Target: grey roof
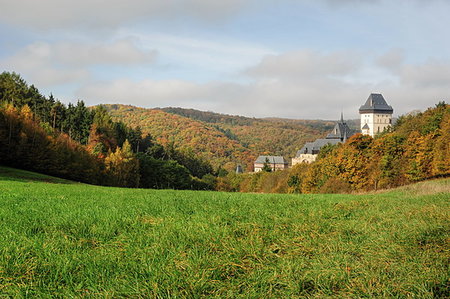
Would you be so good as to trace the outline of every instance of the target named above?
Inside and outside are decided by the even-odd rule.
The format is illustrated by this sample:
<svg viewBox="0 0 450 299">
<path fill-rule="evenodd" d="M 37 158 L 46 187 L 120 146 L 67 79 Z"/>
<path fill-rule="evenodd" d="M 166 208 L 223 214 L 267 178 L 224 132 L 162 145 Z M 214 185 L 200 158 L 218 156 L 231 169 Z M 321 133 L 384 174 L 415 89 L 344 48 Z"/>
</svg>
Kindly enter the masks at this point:
<svg viewBox="0 0 450 299">
<path fill-rule="evenodd" d="M 364 105 L 361 106 L 359 110 L 360 113 L 387 113 L 392 114 L 393 112 L 393 108 L 389 105 L 387 103 L 381 94 L 376 94 L 372 93 L 368 98 Z"/>
<path fill-rule="evenodd" d="M 307 143 L 298 151 L 297 152 L 296 157 L 299 157 L 300 154 L 318 154 L 321 148 L 326 145 L 329 144 L 334 145 L 342 142 L 341 141 L 340 139 L 318 139 L 311 143 Z"/>
<path fill-rule="evenodd" d="M 270 164 L 289 164 L 285 161 L 284 157 L 280 156 L 259 156 L 255 162 L 256 163 L 262 163 L 260 164 L 266 163 L 266 158 L 268 159 Z"/>
<path fill-rule="evenodd" d="M 345 142 L 347 138 L 348 138 L 354 134 L 354 133 L 343 120 L 341 117 L 341 120 L 337 123 L 336 124 L 332 131 L 326 136 L 326 139 L 338 139 Z"/>
<path fill-rule="evenodd" d="M 367 123 L 361 128 L 364 129 L 369 129 L 369 127 Z"/>
<path fill-rule="evenodd" d="M 306 143 L 299 151 L 297 151 L 296 157 L 299 157 L 300 154 L 318 154 L 321 148 L 327 144 L 334 145 L 345 141 L 351 136 L 355 134 L 348 126 L 344 121 L 342 112 L 341 114 L 341 118 L 336 124 L 332 131 L 327 135 L 325 139 L 317 139 L 313 142 Z"/>
</svg>

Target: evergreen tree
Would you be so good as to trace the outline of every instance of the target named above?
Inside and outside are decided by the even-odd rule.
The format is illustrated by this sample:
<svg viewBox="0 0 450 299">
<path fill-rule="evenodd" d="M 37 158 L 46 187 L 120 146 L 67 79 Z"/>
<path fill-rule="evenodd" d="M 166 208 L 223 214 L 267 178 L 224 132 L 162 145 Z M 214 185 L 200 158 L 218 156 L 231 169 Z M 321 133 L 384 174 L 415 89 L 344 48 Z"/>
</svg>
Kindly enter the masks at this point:
<svg viewBox="0 0 450 299">
<path fill-rule="evenodd" d="M 272 169 L 269 159 L 266 157 L 265 161 L 263 165 L 262 170 L 264 172 L 272 172 Z"/>
</svg>

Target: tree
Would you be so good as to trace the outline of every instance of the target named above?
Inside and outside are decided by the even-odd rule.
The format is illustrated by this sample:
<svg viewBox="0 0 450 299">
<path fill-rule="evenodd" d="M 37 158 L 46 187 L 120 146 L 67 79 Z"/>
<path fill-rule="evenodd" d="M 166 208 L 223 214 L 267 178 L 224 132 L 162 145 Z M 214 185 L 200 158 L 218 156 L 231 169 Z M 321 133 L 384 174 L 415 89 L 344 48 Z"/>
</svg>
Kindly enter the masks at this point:
<svg viewBox="0 0 450 299">
<path fill-rule="evenodd" d="M 138 153 L 137 156 L 139 160 L 140 179 L 140 186 L 145 188 L 170 189 L 189 189 L 191 186 L 191 177 L 188 170 L 183 166 L 172 160 L 160 160 L 143 153 Z"/>
<path fill-rule="evenodd" d="M 269 159 L 266 157 L 265 161 L 263 165 L 262 170 L 264 172 L 272 172 L 272 169 Z"/>
<path fill-rule="evenodd" d="M 109 152 L 108 156 L 105 159 L 106 168 L 113 176 L 112 180 L 114 185 L 118 186 L 129 187 L 138 187 L 139 183 L 139 162 L 132 151 L 128 139 L 124 143 L 122 148 L 118 147 L 116 148 L 115 152 Z"/>
</svg>

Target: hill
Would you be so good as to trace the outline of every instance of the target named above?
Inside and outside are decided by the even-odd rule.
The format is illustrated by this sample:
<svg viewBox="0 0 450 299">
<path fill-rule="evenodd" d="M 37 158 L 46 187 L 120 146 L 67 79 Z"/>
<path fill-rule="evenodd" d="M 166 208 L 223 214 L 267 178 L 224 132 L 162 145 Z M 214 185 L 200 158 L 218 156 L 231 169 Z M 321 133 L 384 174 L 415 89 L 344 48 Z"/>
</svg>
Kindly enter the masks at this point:
<svg viewBox="0 0 450 299">
<path fill-rule="evenodd" d="M 450 106 L 444 102 L 439 103 L 423 112 L 399 117 L 394 126 L 389 130 L 377 135 L 373 138 L 367 135 L 355 134 L 344 143 L 336 145 L 323 147 L 315 162 L 310 164 L 300 163 L 290 169 L 272 172 L 250 173 L 237 176 L 231 173 L 218 179 L 217 189 L 223 191 L 294 193 L 343 193 L 376 190 L 401 186 L 428 179 L 450 176 Z"/>
<path fill-rule="evenodd" d="M 213 189 L 215 179 L 213 175 L 215 172 L 209 162 L 190 152 L 182 152 L 170 146 L 164 147 L 153 140 L 148 135 L 144 136 L 139 128 L 134 129 L 121 122 L 114 122 L 103 106 L 88 109 L 81 100 L 75 105 L 62 103 L 52 95 L 44 97 L 34 85 L 30 85 L 16 73 L 2 72 L 0 76 L 0 164 L 12 167 L 41 172 L 59 177 L 92 184 L 127 187 L 191 189 Z"/>
<path fill-rule="evenodd" d="M 0 235 L 0 286 L 2 295 L 13 297 L 186 297 L 376 297 L 448 297 L 450 293 L 448 283 L 448 237 L 450 230 L 449 179 L 425 182 L 385 193 L 358 195 L 290 195 L 226 193 L 198 191 L 128 189 L 64 183 L 50 177 L 0 167 Z M 426 194 L 416 190 L 435 190 Z"/>
<path fill-rule="evenodd" d="M 302 147 L 304 143 L 324 135 L 331 129 L 334 123 L 330 121 L 275 119 L 260 119 L 238 116 L 234 116 L 181 108 L 146 109 L 132 106 L 114 104 L 105 106 L 113 118 L 118 121 L 122 121 L 133 127 L 140 126 L 143 132 L 151 134 L 156 140 L 164 145 L 173 143 L 176 148 L 189 149 L 209 160 L 216 168 L 220 166 L 230 170 L 234 169 L 237 163 L 243 164 L 247 170 L 251 170 L 253 162 L 259 154 L 281 155 L 287 157 L 293 157 L 298 149 Z"/>
</svg>

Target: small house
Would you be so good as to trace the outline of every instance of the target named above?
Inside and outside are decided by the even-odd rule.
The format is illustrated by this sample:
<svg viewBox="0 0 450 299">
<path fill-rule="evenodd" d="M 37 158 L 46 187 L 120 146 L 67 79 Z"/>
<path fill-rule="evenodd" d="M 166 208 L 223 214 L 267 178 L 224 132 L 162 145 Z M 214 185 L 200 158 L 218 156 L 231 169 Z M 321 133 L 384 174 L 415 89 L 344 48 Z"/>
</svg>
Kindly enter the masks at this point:
<svg viewBox="0 0 450 299">
<path fill-rule="evenodd" d="M 266 163 L 271 167 L 272 171 L 279 170 L 287 169 L 288 167 L 288 162 L 281 156 L 259 156 L 255 162 L 254 163 L 254 172 L 258 172 L 261 171 Z"/>
</svg>

